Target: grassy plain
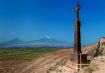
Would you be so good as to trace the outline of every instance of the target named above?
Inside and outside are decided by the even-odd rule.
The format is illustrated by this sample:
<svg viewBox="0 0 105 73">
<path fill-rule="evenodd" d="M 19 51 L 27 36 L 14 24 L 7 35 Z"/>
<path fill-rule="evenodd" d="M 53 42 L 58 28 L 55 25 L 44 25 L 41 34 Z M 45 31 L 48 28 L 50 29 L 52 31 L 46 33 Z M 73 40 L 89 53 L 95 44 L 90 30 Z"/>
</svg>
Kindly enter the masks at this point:
<svg viewBox="0 0 105 73">
<path fill-rule="evenodd" d="M 27 48 L 29 49 L 25 48 L 16 48 L 2 49 L 1 47 L 0 52 L 0 61 L 30 61 L 46 53 L 56 51 L 60 49 L 54 48 Z"/>
</svg>

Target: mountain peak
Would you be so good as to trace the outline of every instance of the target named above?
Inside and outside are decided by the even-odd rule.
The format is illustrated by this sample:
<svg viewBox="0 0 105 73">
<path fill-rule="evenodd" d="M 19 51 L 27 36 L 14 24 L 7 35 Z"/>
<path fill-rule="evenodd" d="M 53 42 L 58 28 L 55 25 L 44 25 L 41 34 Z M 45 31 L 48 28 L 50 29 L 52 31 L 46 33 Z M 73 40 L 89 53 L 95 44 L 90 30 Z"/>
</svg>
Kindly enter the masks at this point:
<svg viewBox="0 0 105 73">
<path fill-rule="evenodd" d="M 24 42 L 18 38 L 15 38 L 9 41 L 15 41 L 18 42 L 16 41 L 20 42 Z"/>
<path fill-rule="evenodd" d="M 43 37 L 49 39 L 53 37 L 47 36 Z"/>
<path fill-rule="evenodd" d="M 18 38 L 14 38 L 13 40 L 18 41 L 22 41 Z"/>
<path fill-rule="evenodd" d="M 15 38 L 5 43 L 6 44 L 18 44 L 23 43 L 23 41 L 17 38 Z"/>
</svg>

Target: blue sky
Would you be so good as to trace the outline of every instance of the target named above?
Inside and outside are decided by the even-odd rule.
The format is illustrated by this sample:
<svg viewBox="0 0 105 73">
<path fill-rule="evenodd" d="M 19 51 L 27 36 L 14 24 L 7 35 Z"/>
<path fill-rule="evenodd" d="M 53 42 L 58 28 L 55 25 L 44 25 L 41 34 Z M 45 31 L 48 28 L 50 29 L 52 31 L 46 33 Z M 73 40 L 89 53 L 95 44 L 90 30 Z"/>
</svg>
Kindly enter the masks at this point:
<svg viewBox="0 0 105 73">
<path fill-rule="evenodd" d="M 81 40 L 83 45 L 96 43 L 98 39 L 105 36 L 105 0 L 0 0 L 0 42 L 4 42 L 15 38 L 18 38 L 24 41 L 29 41 L 39 39 L 46 36 L 49 36 L 56 39 L 70 42 L 72 45 L 74 41 L 74 27 L 75 15 L 74 11 L 76 4 L 76 2 L 79 2 L 81 6 L 80 14 L 81 26 Z"/>
</svg>

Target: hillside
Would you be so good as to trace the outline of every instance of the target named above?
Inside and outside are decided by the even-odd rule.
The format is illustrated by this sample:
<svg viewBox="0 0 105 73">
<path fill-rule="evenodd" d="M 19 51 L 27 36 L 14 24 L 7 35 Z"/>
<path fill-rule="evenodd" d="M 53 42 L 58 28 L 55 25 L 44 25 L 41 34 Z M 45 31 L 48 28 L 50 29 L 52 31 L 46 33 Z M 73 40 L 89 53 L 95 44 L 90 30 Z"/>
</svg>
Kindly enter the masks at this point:
<svg viewBox="0 0 105 73">
<path fill-rule="evenodd" d="M 92 60 L 87 68 L 86 69 L 85 67 L 81 73 L 104 73 L 105 71 L 105 38 L 103 37 L 102 39 L 101 37 L 97 43 L 97 48 L 96 46 L 97 52 L 95 53 L 97 53 L 99 54 L 95 56 Z M 90 52 L 92 53 L 93 50 L 93 54 L 95 51 L 94 50 L 94 49 Z"/>
</svg>

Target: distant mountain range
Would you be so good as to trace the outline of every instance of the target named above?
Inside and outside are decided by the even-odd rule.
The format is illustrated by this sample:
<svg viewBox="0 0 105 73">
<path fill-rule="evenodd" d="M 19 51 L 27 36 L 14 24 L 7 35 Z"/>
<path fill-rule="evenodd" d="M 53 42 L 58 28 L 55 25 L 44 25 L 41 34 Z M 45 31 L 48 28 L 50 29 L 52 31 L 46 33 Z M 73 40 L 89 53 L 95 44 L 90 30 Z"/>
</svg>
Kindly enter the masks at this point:
<svg viewBox="0 0 105 73">
<path fill-rule="evenodd" d="M 0 44 L 0 47 L 70 47 L 70 44 L 68 42 L 57 40 L 53 38 L 47 37 L 43 37 L 45 38 L 42 38 L 38 40 L 31 41 L 25 42 L 17 38 L 14 39 Z"/>
</svg>

